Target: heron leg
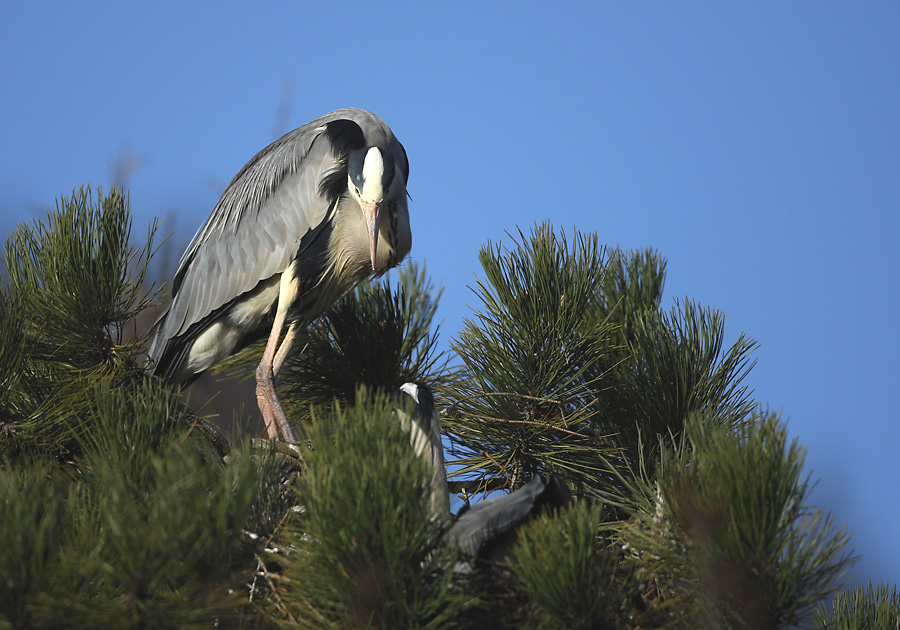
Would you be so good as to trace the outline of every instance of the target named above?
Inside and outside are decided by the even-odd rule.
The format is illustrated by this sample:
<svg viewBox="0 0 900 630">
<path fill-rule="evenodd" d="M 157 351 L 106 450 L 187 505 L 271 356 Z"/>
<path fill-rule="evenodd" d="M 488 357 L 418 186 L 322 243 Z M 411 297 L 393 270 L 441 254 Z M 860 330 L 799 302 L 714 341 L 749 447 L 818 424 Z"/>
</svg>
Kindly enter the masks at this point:
<svg viewBox="0 0 900 630">
<path fill-rule="evenodd" d="M 274 358 L 273 369 L 274 376 L 277 376 L 287 357 L 296 337 L 297 331 L 297 323 L 295 321 L 290 323 L 284 338 Z"/>
<path fill-rule="evenodd" d="M 274 379 L 278 374 L 288 355 L 296 337 L 297 329 L 297 323 L 292 321 L 274 357 L 272 367 L 272 375 L 273 379 L 272 390 L 274 398 L 274 403 L 272 409 L 276 421 L 285 442 L 290 443 L 296 443 L 296 438 L 289 424 L 283 408 L 274 391 Z"/>
<path fill-rule="evenodd" d="M 257 385 L 256 392 L 258 404 L 264 420 L 269 438 L 281 439 L 283 434 L 280 427 L 282 418 L 278 418 L 275 411 L 276 407 L 282 411 L 280 415 L 285 416 L 277 398 L 274 385 L 274 377 L 273 362 L 283 326 L 286 313 L 279 309 L 276 313 L 275 319 L 260 363 L 256 373 Z"/>
<path fill-rule="evenodd" d="M 282 366 L 285 360 L 296 335 L 296 327 L 293 322 L 289 327 L 284 339 L 279 346 L 279 341 L 289 308 L 296 297 L 298 288 L 298 280 L 295 274 L 296 263 L 292 263 L 281 275 L 278 301 L 274 320 L 262 359 L 257 369 L 257 398 L 259 407 L 264 419 L 269 437 L 273 439 L 281 439 L 292 444 L 295 439 L 277 395 L 274 382 L 275 376 Z"/>
</svg>

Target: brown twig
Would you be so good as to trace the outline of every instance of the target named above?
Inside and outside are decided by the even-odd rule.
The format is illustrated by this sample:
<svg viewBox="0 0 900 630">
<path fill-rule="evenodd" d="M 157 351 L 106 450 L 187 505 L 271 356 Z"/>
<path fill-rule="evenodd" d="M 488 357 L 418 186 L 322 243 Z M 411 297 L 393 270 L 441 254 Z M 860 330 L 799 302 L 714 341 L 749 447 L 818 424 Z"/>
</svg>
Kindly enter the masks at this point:
<svg viewBox="0 0 900 630">
<path fill-rule="evenodd" d="M 277 577 L 269 574 L 261 557 L 257 553 L 256 557 L 259 569 L 269 585 L 272 594 L 276 601 L 276 606 L 282 610 L 290 620 L 296 626 L 297 622 L 278 593 L 276 585 Z M 263 545 L 263 549 L 268 549 L 277 534 L 292 514 L 292 510 L 288 510 L 281 519 Z M 254 586 L 256 581 L 254 577 Z M 251 598 L 252 596 L 252 588 L 251 590 Z"/>
<path fill-rule="evenodd" d="M 496 460 L 486 451 L 482 451 L 482 455 L 486 457 L 499 468 L 505 477 L 506 478 L 506 482 L 501 488 L 509 486 L 510 482 L 510 476 L 508 470 L 501 464 Z"/>
</svg>

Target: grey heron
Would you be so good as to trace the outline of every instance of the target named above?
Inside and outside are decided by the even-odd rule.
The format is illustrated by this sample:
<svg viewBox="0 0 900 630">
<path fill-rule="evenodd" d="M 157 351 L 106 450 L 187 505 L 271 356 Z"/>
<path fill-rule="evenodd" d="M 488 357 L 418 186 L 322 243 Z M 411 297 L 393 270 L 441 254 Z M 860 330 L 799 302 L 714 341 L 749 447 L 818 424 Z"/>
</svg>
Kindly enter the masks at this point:
<svg viewBox="0 0 900 630">
<path fill-rule="evenodd" d="M 343 109 L 329 113 L 279 138 L 253 157 L 230 182 L 206 222 L 198 230 L 180 260 L 171 286 L 172 302 L 158 321 L 147 359 L 152 372 L 172 382 L 186 384 L 252 340 L 253 335 L 272 321 L 263 356 L 256 373 L 258 402 L 270 437 L 291 442 L 295 439 L 276 394 L 273 382 L 293 343 L 298 325 L 307 324 L 327 310 L 340 296 L 367 277 L 381 275 L 401 261 L 412 247 L 406 188 L 409 171 L 407 153 L 386 124 L 377 115 L 358 109 Z"/>
<path fill-rule="evenodd" d="M 455 520 L 450 521 L 448 487 L 441 438 L 440 418 L 433 395 L 428 387 L 414 383 L 405 383 L 396 393 L 394 399 L 401 425 L 410 435 L 410 443 L 414 453 L 425 461 L 431 477 L 426 482 L 429 487 L 431 504 L 435 514 L 447 518 L 449 538 L 463 553 L 466 560 L 457 567 L 457 571 L 468 572 L 472 569 L 471 560 L 477 558 L 493 560 L 506 560 L 518 535 L 519 527 L 538 514 L 571 503 L 571 496 L 561 477 L 552 474 L 545 478 L 536 475 L 529 483 L 510 493 L 489 498 L 460 511 Z"/>
<path fill-rule="evenodd" d="M 416 456 L 425 461 L 430 477 L 427 483 L 432 508 L 435 514 L 445 518 L 450 516 L 450 508 L 449 495 L 443 451 L 440 417 L 431 390 L 426 386 L 415 383 L 405 383 L 393 394 L 396 413 L 400 420 L 401 426 L 410 436 L 410 444 Z"/>
</svg>

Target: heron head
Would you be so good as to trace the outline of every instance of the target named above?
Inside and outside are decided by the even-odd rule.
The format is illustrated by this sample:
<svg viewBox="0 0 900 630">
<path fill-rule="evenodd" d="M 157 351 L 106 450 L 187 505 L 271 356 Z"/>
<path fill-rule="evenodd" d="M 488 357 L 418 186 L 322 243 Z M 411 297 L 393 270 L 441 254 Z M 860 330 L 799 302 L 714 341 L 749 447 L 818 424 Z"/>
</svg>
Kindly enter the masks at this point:
<svg viewBox="0 0 900 630">
<path fill-rule="evenodd" d="M 394 179 L 395 169 L 392 158 L 377 147 L 371 147 L 351 153 L 348 160 L 348 185 L 349 193 L 359 204 L 365 217 L 369 242 L 372 268 L 375 269 L 380 218 L 382 205 L 391 188 Z"/>
</svg>

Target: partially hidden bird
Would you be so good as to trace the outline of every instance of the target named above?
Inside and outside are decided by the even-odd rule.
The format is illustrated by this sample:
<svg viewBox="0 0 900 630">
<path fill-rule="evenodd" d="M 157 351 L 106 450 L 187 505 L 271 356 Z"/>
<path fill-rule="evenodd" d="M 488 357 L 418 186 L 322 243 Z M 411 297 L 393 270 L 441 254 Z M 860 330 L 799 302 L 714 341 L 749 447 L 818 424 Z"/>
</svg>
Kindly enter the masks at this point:
<svg viewBox="0 0 900 630">
<path fill-rule="evenodd" d="M 295 438 L 275 391 L 275 378 L 288 355 L 298 329 L 325 313 L 338 298 L 366 278 L 378 276 L 395 266 L 410 252 L 412 240 L 407 203 L 408 159 L 404 148 L 381 118 L 364 110 L 352 108 L 334 111 L 290 132 L 257 153 L 234 177 L 180 259 L 171 286 L 171 303 L 155 324 L 156 332 L 147 356 L 150 371 L 175 384 L 188 384 L 220 361 L 250 343 L 270 325 L 265 349 L 256 373 L 258 403 L 270 437 L 294 443 Z"/>
</svg>

